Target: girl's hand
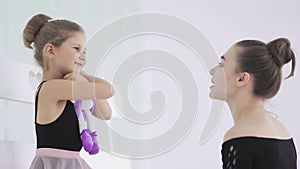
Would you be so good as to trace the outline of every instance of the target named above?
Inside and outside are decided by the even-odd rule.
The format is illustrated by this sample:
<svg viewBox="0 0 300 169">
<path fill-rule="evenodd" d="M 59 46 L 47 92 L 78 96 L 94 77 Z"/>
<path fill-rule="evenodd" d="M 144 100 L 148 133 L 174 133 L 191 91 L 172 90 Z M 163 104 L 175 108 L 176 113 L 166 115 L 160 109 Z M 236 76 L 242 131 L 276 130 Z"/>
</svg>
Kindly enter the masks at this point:
<svg viewBox="0 0 300 169">
<path fill-rule="evenodd" d="M 63 79 L 68 80 L 79 82 L 88 82 L 88 80 L 83 76 L 79 73 L 74 72 L 70 72 L 72 73 L 66 74 L 63 78 Z"/>
<path fill-rule="evenodd" d="M 69 80 L 74 81 L 75 79 L 75 74 L 76 73 L 72 72 L 67 74 L 62 78 L 65 80 Z"/>
</svg>

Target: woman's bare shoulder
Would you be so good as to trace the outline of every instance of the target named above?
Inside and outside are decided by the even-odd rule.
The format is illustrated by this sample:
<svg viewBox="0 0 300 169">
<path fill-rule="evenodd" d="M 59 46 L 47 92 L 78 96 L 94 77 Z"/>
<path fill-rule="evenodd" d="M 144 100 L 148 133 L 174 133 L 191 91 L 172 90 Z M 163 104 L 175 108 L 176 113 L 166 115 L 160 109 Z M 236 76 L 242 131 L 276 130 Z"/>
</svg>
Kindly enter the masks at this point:
<svg viewBox="0 0 300 169">
<path fill-rule="evenodd" d="M 249 136 L 259 137 L 268 138 L 284 139 L 288 139 L 291 138 L 291 137 L 285 126 L 278 120 L 272 117 L 269 120 L 262 124 L 252 125 L 247 125 L 247 124 L 239 126 L 234 126 L 229 129 L 224 135 L 223 141 L 225 142 L 226 141 L 235 138 Z"/>
</svg>

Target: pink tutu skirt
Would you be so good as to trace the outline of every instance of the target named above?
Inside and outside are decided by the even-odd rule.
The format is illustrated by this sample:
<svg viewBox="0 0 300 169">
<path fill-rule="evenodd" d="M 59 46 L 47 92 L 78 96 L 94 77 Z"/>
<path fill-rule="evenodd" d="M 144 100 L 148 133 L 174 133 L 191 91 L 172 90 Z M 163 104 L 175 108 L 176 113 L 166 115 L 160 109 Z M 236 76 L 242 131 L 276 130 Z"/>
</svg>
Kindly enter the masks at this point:
<svg viewBox="0 0 300 169">
<path fill-rule="evenodd" d="M 80 157 L 79 152 L 64 150 L 48 148 L 40 148 L 36 150 L 36 155 L 31 164 L 30 169 L 91 169 L 91 167 Z"/>
</svg>

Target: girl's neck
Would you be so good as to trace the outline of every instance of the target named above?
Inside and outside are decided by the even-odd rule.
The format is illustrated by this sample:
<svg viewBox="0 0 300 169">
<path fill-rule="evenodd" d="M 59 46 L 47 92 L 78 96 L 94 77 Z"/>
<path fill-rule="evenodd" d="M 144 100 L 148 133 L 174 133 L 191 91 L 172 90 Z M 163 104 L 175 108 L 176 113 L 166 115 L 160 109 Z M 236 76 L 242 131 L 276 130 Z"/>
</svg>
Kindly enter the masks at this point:
<svg viewBox="0 0 300 169">
<path fill-rule="evenodd" d="M 42 80 L 45 81 L 53 79 L 62 79 L 63 77 L 63 75 L 61 73 L 48 70 L 47 71 L 43 71 L 43 75 Z"/>
</svg>

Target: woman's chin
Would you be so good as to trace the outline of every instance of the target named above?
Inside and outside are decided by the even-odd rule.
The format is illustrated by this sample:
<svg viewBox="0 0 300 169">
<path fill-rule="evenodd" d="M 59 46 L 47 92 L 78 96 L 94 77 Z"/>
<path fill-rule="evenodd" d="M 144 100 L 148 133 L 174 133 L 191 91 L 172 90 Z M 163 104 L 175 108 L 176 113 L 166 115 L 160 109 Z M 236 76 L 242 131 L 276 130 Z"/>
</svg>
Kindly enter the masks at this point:
<svg viewBox="0 0 300 169">
<path fill-rule="evenodd" d="M 216 100 L 225 101 L 224 97 L 222 97 L 215 95 L 212 91 L 209 93 L 209 97 L 212 99 Z"/>
<path fill-rule="evenodd" d="M 213 90 L 214 86 L 213 85 L 211 86 L 210 87 L 209 97 L 213 99 L 214 97 L 213 98 L 214 95 Z"/>
<path fill-rule="evenodd" d="M 211 99 L 215 99 L 213 94 L 212 91 L 210 91 L 209 96 Z"/>
</svg>

